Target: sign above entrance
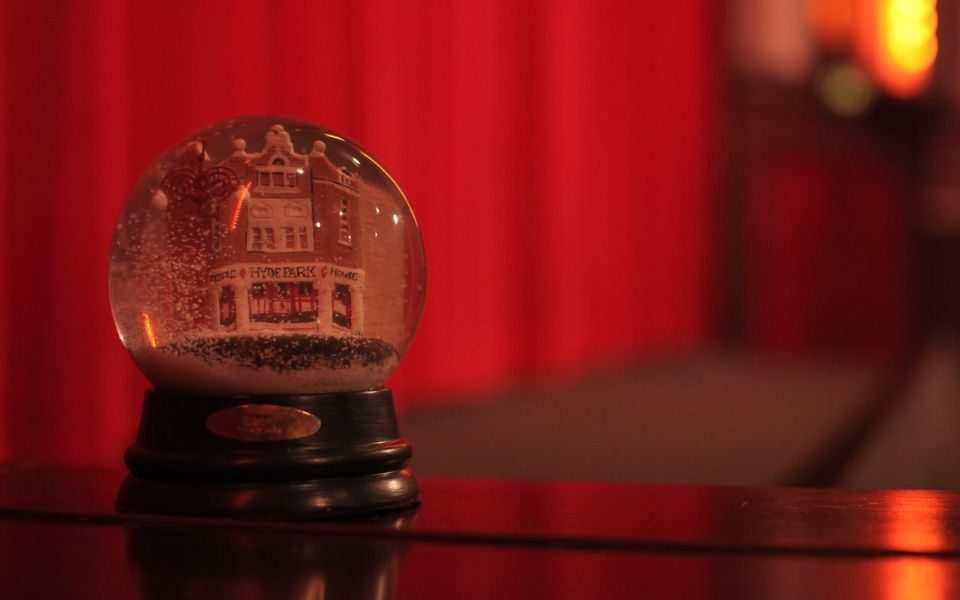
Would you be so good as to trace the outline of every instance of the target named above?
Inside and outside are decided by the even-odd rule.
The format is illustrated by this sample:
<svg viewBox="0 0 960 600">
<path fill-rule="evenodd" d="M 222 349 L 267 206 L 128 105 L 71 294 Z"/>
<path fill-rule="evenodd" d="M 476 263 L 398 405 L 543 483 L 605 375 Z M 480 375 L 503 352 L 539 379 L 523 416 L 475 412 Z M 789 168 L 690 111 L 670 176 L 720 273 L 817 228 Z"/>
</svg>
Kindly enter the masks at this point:
<svg viewBox="0 0 960 600">
<path fill-rule="evenodd" d="M 364 271 L 327 263 L 294 263 L 272 264 L 247 264 L 231 265 L 212 271 L 209 276 L 210 284 L 221 283 L 235 280 L 248 281 L 288 281 L 292 282 L 324 280 L 329 279 L 354 283 L 362 283 L 364 279 Z"/>
</svg>

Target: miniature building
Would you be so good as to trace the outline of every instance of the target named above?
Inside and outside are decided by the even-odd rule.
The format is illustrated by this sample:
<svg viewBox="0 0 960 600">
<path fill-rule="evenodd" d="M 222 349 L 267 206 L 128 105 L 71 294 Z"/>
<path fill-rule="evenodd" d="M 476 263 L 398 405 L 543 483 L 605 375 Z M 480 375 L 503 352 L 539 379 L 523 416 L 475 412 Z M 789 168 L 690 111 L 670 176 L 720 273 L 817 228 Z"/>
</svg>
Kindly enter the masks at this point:
<svg viewBox="0 0 960 600">
<path fill-rule="evenodd" d="M 247 154 L 245 140 L 235 140 L 233 155 L 219 164 L 234 171 L 243 184 L 219 205 L 210 227 L 213 262 L 209 274 L 209 297 L 214 330 L 241 333 L 263 330 L 299 331 L 330 335 L 359 335 L 363 333 L 365 281 L 362 226 L 358 216 L 361 182 L 358 176 L 336 166 L 326 157 L 324 141 L 315 141 L 309 154 L 296 153 L 289 135 L 279 124 L 268 130 L 263 151 Z"/>
</svg>

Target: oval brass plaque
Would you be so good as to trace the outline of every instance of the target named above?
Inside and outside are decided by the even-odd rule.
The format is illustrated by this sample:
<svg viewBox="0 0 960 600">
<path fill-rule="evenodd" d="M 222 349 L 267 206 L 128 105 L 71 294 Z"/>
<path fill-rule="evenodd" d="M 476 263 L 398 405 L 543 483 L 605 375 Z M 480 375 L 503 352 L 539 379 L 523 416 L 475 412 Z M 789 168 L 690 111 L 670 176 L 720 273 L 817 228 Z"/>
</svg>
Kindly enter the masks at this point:
<svg viewBox="0 0 960 600">
<path fill-rule="evenodd" d="M 277 441 L 298 439 L 312 435 L 320 429 L 322 421 L 313 414 L 296 408 L 265 404 L 246 404 L 228 408 L 209 415 L 206 421 L 207 429 L 218 436 L 245 441 Z"/>
</svg>

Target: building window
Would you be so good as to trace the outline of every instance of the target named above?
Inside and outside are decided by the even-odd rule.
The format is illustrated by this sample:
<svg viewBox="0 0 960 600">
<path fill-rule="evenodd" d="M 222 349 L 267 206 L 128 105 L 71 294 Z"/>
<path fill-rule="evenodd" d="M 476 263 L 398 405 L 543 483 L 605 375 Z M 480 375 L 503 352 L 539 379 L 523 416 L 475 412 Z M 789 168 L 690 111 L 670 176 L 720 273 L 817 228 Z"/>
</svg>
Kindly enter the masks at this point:
<svg viewBox="0 0 960 600">
<path fill-rule="evenodd" d="M 232 328 L 236 323 L 236 300 L 234 291 L 232 286 L 222 286 L 219 297 L 219 319 L 221 328 Z"/>
<path fill-rule="evenodd" d="M 318 291 L 312 282 L 300 282 L 297 286 L 294 310 L 292 317 L 295 322 L 315 322 L 318 316 Z"/>
<path fill-rule="evenodd" d="M 352 245 L 352 238 L 350 228 L 350 206 L 349 199 L 344 196 L 340 196 L 339 219 L 339 236 L 338 243 L 348 246 Z"/>
<path fill-rule="evenodd" d="M 270 301 L 269 284 L 263 283 L 253 283 L 249 292 L 250 322 L 269 322 L 271 310 Z"/>
<path fill-rule="evenodd" d="M 222 229 L 217 219 L 213 217 L 211 224 L 211 248 L 214 253 L 221 251 Z"/>
<path fill-rule="evenodd" d="M 307 234 L 307 229 L 311 228 L 313 220 L 311 198 L 271 198 L 259 197 L 250 203 L 247 222 L 248 234 L 247 251 L 257 250 L 272 253 L 302 252 L 312 250 L 315 244 L 314 237 Z M 257 234 L 254 230 L 259 230 L 263 235 Z"/>
<path fill-rule="evenodd" d="M 332 322 L 338 326 L 347 329 L 351 329 L 352 317 L 352 311 L 351 292 L 349 286 L 344 284 L 334 284 L 334 288 L 332 298 Z"/>
<path fill-rule="evenodd" d="M 271 188 L 271 191 L 294 191 L 299 185 L 299 174 L 303 172 L 302 168 L 288 166 L 286 161 L 279 157 L 272 161 L 270 165 L 262 166 L 257 167 L 257 183 L 258 187 Z"/>
<path fill-rule="evenodd" d="M 292 311 L 291 289 L 294 284 L 283 282 L 273 284 L 271 309 L 272 315 L 276 320 L 273 322 L 289 322 Z"/>
<path fill-rule="evenodd" d="M 252 284 L 249 294 L 250 321 L 260 323 L 310 323 L 316 321 L 318 313 L 318 291 L 312 282 L 265 282 Z"/>
</svg>

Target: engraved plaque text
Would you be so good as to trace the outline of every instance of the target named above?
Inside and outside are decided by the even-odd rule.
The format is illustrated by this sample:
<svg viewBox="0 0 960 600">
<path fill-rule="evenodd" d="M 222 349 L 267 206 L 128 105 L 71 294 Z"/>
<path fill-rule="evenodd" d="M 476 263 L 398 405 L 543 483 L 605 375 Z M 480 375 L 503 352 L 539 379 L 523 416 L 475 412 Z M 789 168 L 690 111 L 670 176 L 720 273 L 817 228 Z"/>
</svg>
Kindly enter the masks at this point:
<svg viewBox="0 0 960 600">
<path fill-rule="evenodd" d="M 228 408 L 209 415 L 206 421 L 207 429 L 218 436 L 245 441 L 273 441 L 292 440 L 310 436 L 317 432 L 321 426 L 319 418 L 308 412 L 295 408 L 266 404 L 246 404 Z"/>
</svg>

